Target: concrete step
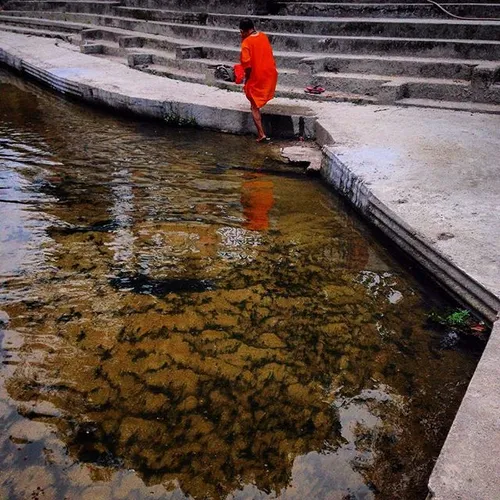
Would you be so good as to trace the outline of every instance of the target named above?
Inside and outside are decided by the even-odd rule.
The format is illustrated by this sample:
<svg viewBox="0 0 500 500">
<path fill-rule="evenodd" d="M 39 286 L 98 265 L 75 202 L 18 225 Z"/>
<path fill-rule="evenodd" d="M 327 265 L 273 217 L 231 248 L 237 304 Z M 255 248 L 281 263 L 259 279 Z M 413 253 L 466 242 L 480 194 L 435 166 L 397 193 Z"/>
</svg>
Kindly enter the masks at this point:
<svg viewBox="0 0 500 500">
<path fill-rule="evenodd" d="M 81 52 L 86 54 L 95 55 L 103 55 L 118 58 L 125 64 L 128 64 L 127 59 L 127 52 L 124 48 L 119 46 L 116 42 L 108 40 L 100 40 L 97 42 L 91 43 L 87 41 L 82 41 L 80 48 Z"/>
<path fill-rule="evenodd" d="M 275 32 L 267 32 L 276 50 L 325 53 L 339 52 L 346 53 L 364 53 L 421 56 L 426 57 L 458 57 L 462 59 L 477 59 L 496 60 L 500 59 L 500 41 L 487 40 L 411 38 L 379 36 L 328 36 Z M 76 22 L 107 26 L 133 31 L 154 34 L 218 44 L 239 45 L 239 31 L 235 29 L 223 28 L 215 26 L 198 26 L 186 24 L 147 21 L 113 16 L 67 13 L 47 13 L 44 17 L 56 20 L 66 19 L 74 23 Z M 13 12 L 3 12 L 0 17 L 5 20 Z M 36 12 L 24 13 L 26 17 L 36 17 Z M 386 20 L 387 25 L 395 20 Z M 493 23 L 496 28 L 500 23 Z"/>
<path fill-rule="evenodd" d="M 394 38 L 410 38 L 414 37 L 432 39 L 500 40 L 500 21 L 463 21 L 452 19 L 405 19 L 383 18 L 378 19 L 364 18 L 333 18 L 298 16 L 249 16 L 255 21 L 257 28 L 269 33 L 282 33 L 300 35 L 327 36 L 372 36 Z M 125 23 L 135 24 L 135 28 L 131 25 L 129 29 L 147 31 L 142 25 L 149 19 L 157 24 L 176 24 L 180 26 L 188 26 L 192 23 L 196 25 L 205 24 L 209 27 L 237 30 L 240 16 L 227 14 L 210 14 L 202 16 L 187 12 L 182 15 L 173 11 L 152 11 L 145 9 L 125 9 L 117 8 L 116 13 L 121 15 L 114 16 L 101 14 L 91 14 L 80 12 L 25 11 L 4 11 L 5 15 L 38 17 L 96 24 L 112 25 L 120 19 Z M 155 16 L 166 22 L 154 21 Z"/>
<path fill-rule="evenodd" d="M 37 1 L 19 1 L 10 1 L 5 5 L 4 10 L 11 11 L 41 11 L 64 12 L 76 12 L 102 14 L 110 14 L 113 12 L 113 8 L 118 6 L 122 3 L 118 1 L 99 1 L 93 2 L 85 0 L 77 0 L 63 1 L 59 0 Z"/>
<path fill-rule="evenodd" d="M 449 19 L 448 15 L 436 6 L 427 2 L 416 3 L 399 3 L 395 0 L 394 3 L 333 3 L 285 2 L 278 2 L 275 13 L 281 15 L 330 17 L 373 17 L 422 18 L 440 18 Z M 453 14 L 462 17 L 485 18 L 500 18 L 500 4 L 472 3 L 447 3 L 444 8 Z"/>
<path fill-rule="evenodd" d="M 16 26 L 39 29 L 45 29 L 48 31 L 71 33 L 78 33 L 85 28 L 85 24 L 41 18 L 30 16 L 16 16 L 8 15 L 11 13 L 0 12 L 0 27 L 9 26 Z"/>
<path fill-rule="evenodd" d="M 151 60 L 150 64 L 167 67 L 170 70 L 177 70 L 191 73 L 202 74 L 209 84 L 214 84 L 213 77 L 216 66 L 221 65 L 233 66 L 235 64 L 230 60 L 218 60 L 202 58 L 179 58 L 175 52 L 154 51 L 146 49 L 142 49 L 128 48 L 128 54 L 145 54 L 149 55 Z M 296 69 L 286 68 L 278 68 L 279 77 L 278 80 L 281 86 L 304 88 L 305 84 L 310 84 L 311 80 Z"/>
<path fill-rule="evenodd" d="M 381 74 L 385 80 L 394 80 L 394 76 L 411 79 L 416 92 L 421 92 L 417 85 L 434 84 L 433 96 L 439 90 L 441 98 L 451 99 L 460 96 L 469 98 L 469 95 L 457 91 L 457 86 L 452 84 L 449 90 L 441 81 L 471 81 L 477 68 L 482 68 L 483 73 L 487 68 L 491 81 L 494 74 L 500 74 L 500 65 L 479 60 L 453 60 L 380 56 L 366 56 L 339 54 L 335 56 L 319 57 L 310 53 L 291 53 L 276 51 L 275 55 L 282 80 L 291 86 L 302 86 L 316 81 L 318 73 L 325 77 L 339 80 L 336 74 L 355 73 Z M 183 49 L 192 50 L 192 46 L 186 40 L 152 35 L 135 34 L 122 30 L 105 28 L 94 30 L 87 30 L 81 33 L 84 40 L 105 37 L 111 38 L 125 48 L 140 48 L 150 52 L 174 52 L 181 50 L 179 57 L 184 58 Z M 223 61 L 232 66 L 238 59 L 240 48 L 201 43 L 196 45 L 196 49 L 202 58 L 190 56 L 190 61 L 181 63 L 180 68 L 202 72 L 203 69 L 197 59 L 203 60 L 203 67 L 218 61 Z M 494 97 L 490 96 L 485 99 L 490 102 Z M 194 66 L 193 58 L 196 62 L 196 68 Z M 162 60 L 158 64 L 165 64 Z M 342 90 L 351 90 L 343 87 Z"/>
<path fill-rule="evenodd" d="M 276 51 L 275 55 L 280 68 L 296 69 L 300 68 L 304 76 L 301 82 L 312 81 L 312 74 L 326 71 L 333 73 L 356 73 L 381 74 L 390 77 L 396 76 L 415 77 L 438 77 L 452 79 L 470 80 L 475 67 L 482 64 L 482 60 L 462 60 L 389 56 L 339 54 L 322 58 L 308 53 L 292 53 Z M 87 40 L 94 36 L 101 39 L 108 38 L 114 41 L 121 39 L 122 46 L 131 47 L 142 47 L 154 50 L 173 51 L 180 47 L 192 46 L 194 42 L 185 39 L 142 34 L 121 30 L 106 28 L 106 30 L 87 31 L 83 33 L 82 37 Z M 239 48 L 220 45 L 204 43 L 200 45 L 206 58 L 214 60 L 237 61 L 239 54 Z M 61 31 L 61 22 L 52 22 L 42 21 L 37 23 L 38 29 L 51 29 L 57 33 Z M 30 27 L 32 23 L 24 24 L 27 20 L 21 20 L 21 26 Z M 85 27 L 72 25 L 70 31 Z"/>
<path fill-rule="evenodd" d="M 412 4 L 413 3 L 419 3 L 419 0 L 393 0 L 392 2 L 389 0 L 343 0 L 342 3 L 351 4 L 375 4 L 398 3 Z M 283 2 L 278 0 L 272 3 L 305 4 L 321 4 L 336 3 L 331 0 L 314 0 L 305 2 L 301 0 L 287 0 Z M 458 3 L 458 4 L 465 3 L 471 3 L 471 0 L 441 0 L 437 3 L 443 4 Z M 500 0 L 473 0 L 473 3 L 477 3 L 496 4 L 500 3 Z"/>
<path fill-rule="evenodd" d="M 421 19 L 369 18 L 344 17 L 338 18 L 334 17 L 280 16 L 251 16 L 259 30 L 272 33 L 307 34 L 318 36 L 359 36 L 404 37 L 413 37 L 435 39 L 457 39 L 500 40 L 500 21 L 463 21 L 452 19 Z M 229 28 L 238 26 L 239 17 L 232 15 L 216 15 L 208 14 L 206 25 Z"/>
<path fill-rule="evenodd" d="M 340 73 L 325 72 L 312 75 L 307 75 L 295 69 L 287 68 L 279 68 L 279 84 L 286 87 L 303 89 L 307 85 L 321 85 L 329 92 L 339 92 L 374 97 L 381 101 L 391 102 L 402 97 L 427 98 L 449 100 L 470 100 L 474 98 L 479 101 L 494 103 L 500 103 L 500 95 L 496 90 L 495 86 L 491 86 L 483 92 L 473 88 L 470 80 L 455 79 L 411 77 L 397 77 L 380 74 Z M 231 61 L 215 61 L 211 59 L 174 59 L 170 54 L 166 58 L 160 53 L 152 53 L 152 63 L 185 71 L 209 75 L 216 64 L 223 64 L 232 65 Z"/>
<path fill-rule="evenodd" d="M 352 92 L 332 91 L 327 92 L 321 95 L 309 95 L 305 93 L 303 87 L 296 87 L 284 85 L 279 83 L 275 92 L 276 97 L 281 97 L 298 98 L 307 100 L 345 102 L 351 102 L 361 104 L 377 104 L 376 98 Z M 156 75 L 188 82 L 197 83 L 207 83 L 205 74 L 200 73 L 157 64 L 138 65 L 135 68 L 141 71 Z M 237 92 L 242 92 L 242 86 L 233 83 L 211 80 L 210 85 L 220 88 Z"/>
<path fill-rule="evenodd" d="M 203 13 L 189 12 L 177 10 L 153 9 L 149 9 L 121 6 L 114 9 L 115 15 L 129 18 L 133 18 L 151 21 L 158 21 L 175 22 L 183 24 L 193 24 L 206 25 L 208 13 Z"/>
<path fill-rule="evenodd" d="M 483 60 L 450 59 L 421 57 L 386 56 L 351 54 L 319 55 L 310 52 L 294 53 L 283 51 L 274 51 L 278 66 L 293 69 L 300 69 L 306 75 L 320 72 L 345 73 L 377 73 L 391 76 L 432 77 L 470 80 L 475 67 L 484 64 Z M 170 50 L 175 51 L 176 47 L 188 44 L 193 45 L 193 42 L 183 39 L 142 34 L 111 28 L 103 28 L 82 33 L 83 38 L 87 39 L 105 37 L 116 41 L 118 38 L 127 37 L 129 46 L 143 47 L 154 51 Z M 231 61 L 233 65 L 239 59 L 239 46 L 220 45 L 201 42 L 197 45 L 201 47 L 206 58 L 211 60 L 222 61 Z"/>
<path fill-rule="evenodd" d="M 125 6 L 155 9 L 180 10 L 194 12 L 212 12 L 231 13 L 240 15 L 244 15 L 257 13 L 268 14 L 268 0 L 175 0 L 125 0 L 121 3 Z"/>
<path fill-rule="evenodd" d="M 403 98 L 395 102 L 394 104 L 409 107 L 422 107 L 438 109 L 450 110 L 467 111 L 473 113 L 481 113 L 500 114 L 500 104 L 488 104 L 472 102 L 459 102 L 438 100 L 409 98 Z"/>
<path fill-rule="evenodd" d="M 427 102 L 440 100 L 446 102 L 465 101 L 469 100 L 484 101 L 493 105 L 500 105 L 500 85 L 492 85 L 481 94 L 473 93 L 470 81 L 430 78 L 395 78 L 390 76 L 375 74 L 355 74 L 326 72 L 315 74 L 312 80 L 303 79 L 307 77 L 297 69 L 281 69 L 279 84 L 278 95 L 283 96 L 319 100 L 341 100 L 364 103 L 369 102 L 390 103 L 402 101 L 404 105 L 420 105 L 425 106 Z M 141 69 L 163 76 L 191 82 L 206 83 L 208 71 L 217 62 L 232 63 L 222 60 L 218 61 L 201 58 L 179 59 L 175 51 L 152 51 L 144 48 L 138 49 L 132 45 L 138 42 L 143 45 L 142 41 L 124 30 L 108 29 L 90 29 L 82 31 L 83 51 L 90 40 L 96 46 L 101 46 L 99 51 L 87 51 L 101 57 L 107 57 L 125 64 L 127 55 L 134 52 L 151 53 L 151 63 Z M 303 93 L 304 83 L 323 84 L 327 91 L 319 96 L 310 96 Z M 175 39 L 168 39 L 167 46 L 178 49 L 182 41 Z M 215 82 L 216 86 L 229 87 L 234 90 L 242 88 L 221 82 Z M 493 112 L 498 108 L 478 105 L 477 110 L 483 109 Z M 147 35 L 142 38 L 166 41 L 163 37 Z M 24 32 L 28 29 L 10 26 L 12 30 Z M 30 29 L 31 34 L 37 34 L 43 30 Z M 453 109 L 462 109 L 455 105 Z"/>
<path fill-rule="evenodd" d="M 414 77 L 396 77 L 388 75 L 373 74 L 320 72 L 312 75 L 308 75 L 296 69 L 286 68 L 279 68 L 279 85 L 291 88 L 303 88 L 310 84 L 323 86 L 328 92 L 338 92 L 355 94 L 375 98 L 382 102 L 392 102 L 397 99 L 404 97 L 426 98 L 452 100 L 471 100 L 475 95 L 470 80 Z M 140 54 L 149 56 L 146 60 L 142 57 L 139 64 L 144 62 L 158 72 L 158 66 L 163 68 L 158 74 L 171 75 L 179 72 L 181 78 L 187 81 L 202 81 L 202 75 L 213 84 L 217 83 L 210 79 L 217 64 L 233 65 L 230 59 L 217 61 L 205 58 L 179 58 L 175 52 L 164 52 L 145 48 L 139 49 L 128 47 L 130 54 Z M 486 102 L 500 102 L 497 95 L 489 89 L 487 93 L 482 94 L 477 98 Z M 196 78 L 191 76 L 197 74 Z"/>
<path fill-rule="evenodd" d="M 80 35 L 75 33 L 61 32 L 50 30 L 33 28 L 20 26 L 6 25 L 0 23 L 0 30 L 15 33 L 24 34 L 30 36 L 35 36 L 47 38 L 54 38 L 63 40 L 73 44 L 78 45 L 81 41 Z"/>
<path fill-rule="evenodd" d="M 422 77 L 427 78 L 444 78 L 470 80 L 476 66 L 483 64 L 483 60 L 470 60 L 389 56 L 344 54 L 336 54 L 331 56 L 306 58 L 301 62 L 303 72 L 312 74 L 320 72 L 343 73 L 363 73 L 382 74 L 392 76 Z"/>
<path fill-rule="evenodd" d="M 500 93 L 492 86 L 480 91 L 474 88 L 470 80 L 443 78 L 401 77 L 379 74 L 345 73 L 321 72 L 313 74 L 307 74 L 298 69 L 288 68 L 279 68 L 279 85 L 291 88 L 304 88 L 307 84 L 320 85 L 330 92 L 338 92 L 355 94 L 375 98 L 381 102 L 391 102 L 404 97 L 452 100 L 474 100 L 493 103 L 500 103 Z M 163 76 L 178 73 L 184 81 L 202 81 L 201 75 L 212 84 L 216 84 L 211 77 L 217 64 L 223 64 L 232 65 L 231 59 L 217 61 L 209 58 L 192 57 L 192 54 L 206 55 L 202 47 L 198 47 L 184 59 L 180 52 L 166 52 L 144 48 L 138 49 L 128 46 L 129 54 L 136 54 L 147 55 L 147 59 L 140 58 L 141 64 L 145 62 L 156 71 L 161 67 Z M 196 78 L 192 77 L 195 73 Z"/>
<path fill-rule="evenodd" d="M 481 60 L 471 60 L 368 55 L 350 54 L 340 54 L 321 56 L 311 52 L 293 53 L 282 51 L 274 51 L 278 67 L 299 70 L 307 81 L 311 79 L 314 74 L 323 72 L 338 73 L 358 73 L 381 74 L 392 77 L 396 76 L 457 79 L 471 80 L 475 68 L 487 64 Z M 82 38 L 88 40 L 103 38 L 114 40 L 131 47 L 143 48 L 152 51 L 169 51 L 174 52 L 181 46 L 192 46 L 193 42 L 184 39 L 154 35 L 141 34 L 112 28 L 100 28 L 93 30 L 85 30 L 82 34 Z M 199 42 L 198 46 L 202 52 L 204 59 L 218 61 L 231 61 L 233 65 L 239 59 L 239 47 L 235 47 Z M 494 63 L 486 63 L 491 64 L 491 72 L 500 71 L 500 62 L 497 69 Z"/>
<path fill-rule="evenodd" d="M 393 83 L 401 83 L 403 89 L 401 93 L 404 97 L 408 97 L 439 100 L 462 101 L 467 101 L 472 99 L 473 95 L 473 91 L 471 83 L 458 80 L 434 79 L 402 79 L 393 81 Z"/>
<path fill-rule="evenodd" d="M 392 84 L 388 87 L 394 91 L 394 95 L 399 97 L 403 96 L 407 97 L 411 96 L 438 99 L 445 97 L 450 100 L 470 99 L 471 95 L 470 82 L 462 80 L 455 80 L 431 78 L 409 78 L 393 77 L 385 75 L 374 74 L 340 73 L 336 74 L 327 72 L 317 74 L 313 76 L 313 84 L 322 86 L 328 90 L 343 90 L 350 89 L 351 91 L 377 97 L 386 92 L 387 84 Z M 390 97 L 390 101 L 395 100 Z"/>
<path fill-rule="evenodd" d="M 312 9 L 309 4 L 294 4 L 285 10 L 280 10 L 277 14 L 281 16 L 310 18 L 319 17 L 362 18 L 366 17 L 373 18 L 398 18 L 402 19 L 409 18 L 434 18 L 451 19 L 442 10 L 429 3 L 403 4 L 355 4 L 333 3 L 331 4 L 317 4 L 321 6 L 328 6 L 328 8 L 322 8 Z M 179 20 L 181 22 L 191 22 L 195 24 L 207 24 L 207 16 L 211 16 L 214 25 L 218 25 L 217 18 L 221 14 L 187 12 L 178 10 L 152 9 L 122 6 L 118 6 L 113 9 L 114 14 L 148 20 L 163 21 Z M 500 18 L 500 5 L 474 4 L 453 4 L 450 8 L 454 14 L 465 17 Z M 90 7 L 89 10 L 82 9 L 78 10 L 83 13 L 94 13 Z"/>
<path fill-rule="evenodd" d="M 114 42 L 124 49 L 141 49 L 150 53 L 158 52 L 159 53 L 174 53 L 184 47 L 192 47 L 194 42 L 187 40 L 155 35 L 141 34 L 115 28 L 105 28 L 96 26 L 82 30 L 81 37 L 83 42 L 92 43 L 98 43 L 102 40 Z"/>
<path fill-rule="evenodd" d="M 191 72 L 179 69 L 156 64 L 149 64 L 151 65 L 140 66 L 136 68 L 141 71 L 156 75 L 183 81 L 195 83 L 205 83 L 205 75 L 199 73 Z"/>
</svg>

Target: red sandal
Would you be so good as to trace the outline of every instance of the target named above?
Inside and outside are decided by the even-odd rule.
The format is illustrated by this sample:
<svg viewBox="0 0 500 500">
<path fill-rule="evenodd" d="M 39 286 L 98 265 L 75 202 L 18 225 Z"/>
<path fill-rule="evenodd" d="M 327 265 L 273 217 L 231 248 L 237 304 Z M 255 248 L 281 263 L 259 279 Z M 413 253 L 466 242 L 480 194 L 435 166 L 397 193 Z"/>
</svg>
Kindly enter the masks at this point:
<svg viewBox="0 0 500 500">
<path fill-rule="evenodd" d="M 309 86 L 304 89 L 305 92 L 311 94 L 321 94 L 326 91 L 325 90 L 325 89 L 319 85 L 315 85 L 317 86 Z"/>
</svg>

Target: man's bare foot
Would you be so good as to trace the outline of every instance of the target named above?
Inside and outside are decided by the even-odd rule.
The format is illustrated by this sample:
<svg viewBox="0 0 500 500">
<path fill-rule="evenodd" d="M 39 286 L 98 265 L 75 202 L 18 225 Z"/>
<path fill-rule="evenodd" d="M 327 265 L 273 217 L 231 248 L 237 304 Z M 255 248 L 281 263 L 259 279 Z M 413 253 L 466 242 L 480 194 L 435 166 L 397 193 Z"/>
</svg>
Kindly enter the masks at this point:
<svg viewBox="0 0 500 500">
<path fill-rule="evenodd" d="M 270 138 L 264 135 L 265 136 L 262 136 L 256 139 L 256 142 L 260 143 L 265 142 L 271 141 L 270 140 Z"/>
</svg>

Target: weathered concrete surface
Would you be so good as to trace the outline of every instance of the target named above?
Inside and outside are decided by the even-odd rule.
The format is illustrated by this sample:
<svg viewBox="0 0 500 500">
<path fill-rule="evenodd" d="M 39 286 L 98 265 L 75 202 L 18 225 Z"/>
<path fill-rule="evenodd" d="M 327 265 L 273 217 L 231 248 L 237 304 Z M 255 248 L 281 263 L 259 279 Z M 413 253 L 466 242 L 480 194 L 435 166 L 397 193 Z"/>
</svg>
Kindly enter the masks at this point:
<svg viewBox="0 0 500 500">
<path fill-rule="evenodd" d="M 321 170 L 322 160 L 323 156 L 321 151 L 313 144 L 304 142 L 298 146 L 288 146 L 281 149 L 281 157 L 286 161 L 292 164 L 302 165 L 305 169 L 306 173 L 319 173 Z"/>
<path fill-rule="evenodd" d="M 311 103 L 308 110 L 295 100 L 279 99 L 274 106 L 281 113 L 275 125 L 295 134 L 314 135 L 312 128 L 316 114 L 318 118 L 315 131 L 320 144 L 325 145 L 324 176 L 376 224 L 432 272 L 464 301 L 493 320 L 500 309 L 500 230 L 499 117 L 490 115 L 427 109 L 365 106 L 335 103 Z M 0 59 L 61 91 L 95 102 L 176 123 L 197 124 L 204 127 L 239 133 L 253 131 L 246 101 L 242 95 L 200 85 L 183 83 L 136 72 L 118 63 L 74 52 L 75 48 L 61 42 L 0 32 Z M 500 353 L 500 330 L 497 325 L 472 381 L 430 482 L 432 492 L 438 499 L 495 499 L 500 489 L 497 458 L 500 454 L 498 364 Z"/>
<path fill-rule="evenodd" d="M 500 351 L 500 321 L 497 321 L 488 344 L 467 391 L 432 474 L 429 484 L 430 493 L 429 497 L 436 500 L 492 500 L 500 497 L 500 462 L 499 457 L 500 445 L 500 364 L 498 358 Z"/>
<path fill-rule="evenodd" d="M 480 311 L 493 321 L 500 309 L 500 178 L 497 171 L 500 160 L 500 118 L 496 116 L 453 111 L 386 107 L 363 107 L 338 104 L 334 114 L 318 112 L 318 140 L 325 144 L 334 144 L 327 147 L 324 174 L 327 180 L 339 189 L 378 226 L 433 273 L 460 298 Z"/>
</svg>

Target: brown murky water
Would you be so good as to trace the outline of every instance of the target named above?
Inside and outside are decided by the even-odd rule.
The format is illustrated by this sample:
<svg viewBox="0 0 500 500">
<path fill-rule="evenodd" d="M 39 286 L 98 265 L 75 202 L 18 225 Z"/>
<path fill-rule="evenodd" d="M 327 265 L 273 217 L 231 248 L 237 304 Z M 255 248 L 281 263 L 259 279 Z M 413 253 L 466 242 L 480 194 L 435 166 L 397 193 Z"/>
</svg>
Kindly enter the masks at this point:
<svg viewBox="0 0 500 500">
<path fill-rule="evenodd" d="M 115 118 L 64 101 L 4 72 L 0 74 L 0 327 L 0 471 L 1 498 L 136 499 L 142 498 L 243 499 L 424 499 L 428 476 L 480 353 L 441 347 L 439 335 L 425 324 L 427 311 L 446 303 L 436 292 L 422 287 L 318 181 L 296 176 L 255 173 L 233 167 L 258 167 L 269 163 L 269 149 L 253 145 L 253 140 Z"/>
</svg>

